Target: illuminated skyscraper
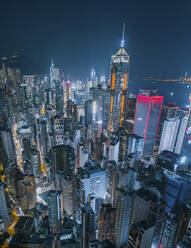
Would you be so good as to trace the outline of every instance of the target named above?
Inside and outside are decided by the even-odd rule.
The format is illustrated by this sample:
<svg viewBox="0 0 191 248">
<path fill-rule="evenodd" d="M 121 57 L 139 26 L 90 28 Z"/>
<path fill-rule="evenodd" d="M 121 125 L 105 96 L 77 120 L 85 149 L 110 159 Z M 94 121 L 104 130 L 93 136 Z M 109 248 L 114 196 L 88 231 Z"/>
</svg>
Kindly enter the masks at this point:
<svg viewBox="0 0 191 248">
<path fill-rule="evenodd" d="M 110 140 L 109 151 L 109 160 L 112 161 L 116 161 L 114 162 L 118 163 L 119 151 L 119 142 L 117 138 L 115 137 Z"/>
<path fill-rule="evenodd" d="M 119 160 L 122 161 L 124 160 L 122 159 L 126 159 L 126 156 L 132 153 L 136 153 L 135 154 L 136 159 L 140 159 L 142 157 L 143 153 L 144 143 L 144 139 L 141 137 L 137 135 L 133 134 L 129 134 L 125 133 L 127 132 L 121 131 L 120 135 L 120 139 L 119 156 Z"/>
<path fill-rule="evenodd" d="M 178 154 L 180 154 L 181 149 L 184 135 L 185 130 L 187 121 L 185 118 L 174 118 L 170 119 L 164 120 L 164 122 L 161 139 L 159 149 L 159 153 L 160 153 L 164 150 L 166 150 L 174 152 Z"/>
<path fill-rule="evenodd" d="M 103 241 L 107 239 L 113 243 L 114 242 L 115 226 L 115 221 L 116 209 L 114 208 L 112 208 L 111 204 L 103 204 L 101 207 L 99 215 L 98 228 L 98 239 L 99 241 Z"/>
<path fill-rule="evenodd" d="M 174 150 L 178 128 L 180 120 L 176 118 L 172 118 L 174 119 L 169 119 L 164 121 L 164 124 L 162 134 L 161 140 L 159 148 L 159 153 L 163 151 L 164 150 L 172 151 L 173 152 Z"/>
<path fill-rule="evenodd" d="M 188 120 L 189 111 L 185 109 L 181 109 L 174 104 L 168 104 L 163 106 L 162 105 L 160 119 L 158 127 L 157 134 L 155 141 L 155 145 L 157 149 L 159 146 L 159 153 L 163 150 L 173 151 L 174 152 L 180 154 L 183 142 L 184 136 L 185 131 Z"/>
<path fill-rule="evenodd" d="M 160 117 L 160 113 L 163 101 L 163 96 L 156 96 L 156 92 L 154 91 L 148 91 L 144 90 L 140 92 L 140 93 L 137 97 L 136 111 L 135 116 L 134 130 L 134 134 L 138 135 L 144 138 L 144 149 L 143 154 L 146 155 L 152 155 L 154 150 L 155 140 L 157 132 L 158 125 Z"/>
<path fill-rule="evenodd" d="M 177 104 L 167 104 L 162 106 L 161 111 L 159 123 L 157 133 L 155 144 L 157 146 L 161 145 L 160 144 L 161 136 L 162 136 L 163 128 L 165 121 L 165 120 L 177 117 L 178 116 L 179 108 L 179 107 L 175 105 Z"/>
<path fill-rule="evenodd" d="M 85 106 L 85 113 L 86 113 L 85 117 L 86 125 L 94 124 L 93 125 L 94 128 L 96 125 L 101 133 L 102 129 L 106 129 L 107 127 L 108 120 L 109 102 L 109 92 L 107 89 L 103 89 L 103 88 L 99 83 L 98 87 L 94 87 L 90 88 L 90 97 L 91 99 L 86 101 Z"/>
<path fill-rule="evenodd" d="M 96 72 L 94 68 L 93 66 L 90 72 L 90 78 L 91 84 L 93 87 L 97 87 L 98 83 L 98 78 L 96 76 Z"/>
<path fill-rule="evenodd" d="M 93 66 L 90 72 L 90 79 L 93 80 L 94 80 L 96 75 L 96 72 Z"/>
<path fill-rule="evenodd" d="M 127 244 L 130 226 L 130 223 L 132 211 L 133 198 L 133 194 L 129 192 L 124 188 L 119 188 L 121 189 L 118 189 L 117 197 L 117 201 L 115 206 L 117 210 L 116 209 L 116 214 L 115 233 L 115 244 L 117 248 L 123 247 Z"/>
<path fill-rule="evenodd" d="M 70 98 L 71 100 L 71 81 L 69 80 L 65 81 L 63 81 L 63 85 L 64 95 L 64 108 L 65 110 L 67 106 L 67 102 Z"/>
<path fill-rule="evenodd" d="M 123 34 L 121 44 L 121 46 L 119 50 L 116 54 L 111 57 L 111 66 L 110 87 L 110 102 L 109 117 L 109 121 L 108 128 L 110 131 L 115 130 L 117 130 L 122 124 L 124 117 L 124 108 L 125 98 L 127 90 L 127 86 L 129 61 L 130 58 L 128 53 L 125 51 L 124 46 L 124 26 L 123 28 Z"/>
<path fill-rule="evenodd" d="M 106 171 L 101 168 L 97 162 L 93 161 L 88 161 L 84 167 L 78 169 L 78 172 L 80 176 L 82 184 L 82 189 L 84 190 L 85 198 L 85 202 L 89 201 L 88 200 L 88 196 L 91 196 L 95 198 L 100 198 L 105 199 L 106 190 L 107 182 L 107 176 Z"/>
<path fill-rule="evenodd" d="M 55 116 L 54 121 L 54 137 L 55 145 L 60 145 L 64 144 L 64 115 L 61 113 L 59 113 Z"/>
</svg>

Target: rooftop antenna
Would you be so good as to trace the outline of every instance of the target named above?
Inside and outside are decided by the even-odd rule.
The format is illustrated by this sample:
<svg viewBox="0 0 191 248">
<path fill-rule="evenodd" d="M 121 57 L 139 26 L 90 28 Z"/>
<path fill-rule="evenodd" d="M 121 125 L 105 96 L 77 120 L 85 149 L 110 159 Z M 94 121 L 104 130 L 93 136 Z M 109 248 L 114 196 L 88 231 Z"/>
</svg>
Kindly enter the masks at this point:
<svg viewBox="0 0 191 248">
<path fill-rule="evenodd" d="M 125 26 L 125 22 L 123 22 L 123 26 L 122 37 L 121 44 L 121 48 L 124 48 L 125 42 L 124 38 Z"/>
</svg>

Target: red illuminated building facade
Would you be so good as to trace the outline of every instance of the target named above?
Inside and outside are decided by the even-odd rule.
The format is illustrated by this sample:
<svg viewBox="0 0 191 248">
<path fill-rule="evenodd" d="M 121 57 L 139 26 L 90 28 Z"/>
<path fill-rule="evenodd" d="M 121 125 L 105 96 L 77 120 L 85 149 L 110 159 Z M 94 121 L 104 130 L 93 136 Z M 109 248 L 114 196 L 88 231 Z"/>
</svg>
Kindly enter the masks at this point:
<svg viewBox="0 0 191 248">
<path fill-rule="evenodd" d="M 134 127 L 134 131 L 133 129 L 134 134 L 138 135 L 144 138 L 144 155 L 153 155 L 156 136 L 157 135 L 157 131 L 160 118 L 161 109 L 163 102 L 163 96 L 158 96 L 156 95 L 156 91 L 151 91 L 141 90 L 140 94 L 137 97 L 136 110 L 135 114 Z"/>
</svg>

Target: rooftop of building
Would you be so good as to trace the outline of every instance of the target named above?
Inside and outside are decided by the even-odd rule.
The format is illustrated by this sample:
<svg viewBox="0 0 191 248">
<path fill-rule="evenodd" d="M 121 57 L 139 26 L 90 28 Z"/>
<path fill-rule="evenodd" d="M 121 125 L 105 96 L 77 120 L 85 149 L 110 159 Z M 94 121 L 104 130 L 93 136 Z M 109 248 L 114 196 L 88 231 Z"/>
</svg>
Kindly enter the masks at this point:
<svg viewBox="0 0 191 248">
<path fill-rule="evenodd" d="M 136 191 L 136 194 L 140 197 L 146 200 L 146 201 L 150 201 L 154 202 L 158 205 L 160 205 L 164 204 L 164 202 L 161 194 L 159 190 L 155 187 L 149 187 L 145 185 L 145 187 L 143 187 Z"/>
<path fill-rule="evenodd" d="M 106 240 L 101 241 L 95 240 L 91 240 L 90 243 L 90 247 L 93 248 L 115 248 L 115 247 L 110 241 L 106 239 Z"/>
<path fill-rule="evenodd" d="M 56 195 L 61 194 L 61 191 L 55 190 L 49 190 L 47 194 L 47 197 L 51 197 Z"/>
<path fill-rule="evenodd" d="M 54 190 L 50 190 L 48 191 L 47 191 L 43 193 L 42 193 L 39 195 L 41 199 L 42 198 L 47 204 L 48 202 L 48 198 L 51 197 L 58 196 L 56 195 L 61 193 L 61 191 Z"/>
<path fill-rule="evenodd" d="M 32 237 L 27 237 L 21 234 L 17 234 L 13 236 L 12 241 L 11 239 L 10 247 L 24 247 L 24 245 L 42 245 L 42 247 L 52 247 L 53 243 L 53 239 L 48 237 L 42 238 L 40 234 L 35 233 L 35 234 L 32 235 Z"/>
<path fill-rule="evenodd" d="M 82 167 L 78 168 L 78 175 L 82 178 L 86 178 L 93 174 L 100 173 L 105 173 L 105 170 L 101 168 L 99 163 L 97 161 L 93 160 L 89 160 L 84 164 L 86 165 L 82 168 L 80 168 Z"/>
<path fill-rule="evenodd" d="M 117 53 L 112 56 L 112 58 L 116 56 L 118 57 L 123 56 L 129 56 L 129 55 L 124 48 L 125 47 L 121 47 L 117 52 Z"/>
<path fill-rule="evenodd" d="M 166 170 L 163 172 L 166 177 L 171 178 L 176 181 L 180 183 L 181 182 L 189 183 L 190 185 L 191 181 L 191 173 L 184 171 L 179 171 L 175 173 L 171 171 L 167 170 Z"/>
<path fill-rule="evenodd" d="M 168 159 L 173 160 L 180 159 L 181 155 L 178 154 L 167 150 L 163 150 L 158 156 L 159 160 L 160 158 L 165 159 L 167 159 L 170 160 Z"/>
<path fill-rule="evenodd" d="M 152 90 L 140 89 L 138 94 L 140 95 L 151 96 L 157 96 L 157 90 Z"/>
<path fill-rule="evenodd" d="M 94 214 L 94 213 L 89 203 L 88 202 L 84 204 L 82 208 L 82 212 L 83 211 L 86 213 L 90 213 Z"/>
<path fill-rule="evenodd" d="M 67 171 L 69 172 L 63 171 L 59 171 L 58 170 L 57 175 L 63 176 L 61 177 L 64 177 L 65 180 L 68 181 L 72 180 L 75 176 L 72 171 Z"/>
<path fill-rule="evenodd" d="M 119 141 L 117 137 L 112 137 L 110 140 L 110 145 L 116 145 Z"/>
<path fill-rule="evenodd" d="M 28 230 L 33 224 L 33 218 L 31 217 L 25 216 L 21 216 L 18 221 L 15 227 L 15 230 L 19 231 Z"/>
<path fill-rule="evenodd" d="M 137 232 L 141 232 L 144 233 L 144 231 L 151 228 L 152 226 L 153 228 L 153 223 L 152 223 L 148 221 L 145 220 L 141 221 L 137 223 L 133 224 L 133 228 L 136 229 Z"/>
</svg>

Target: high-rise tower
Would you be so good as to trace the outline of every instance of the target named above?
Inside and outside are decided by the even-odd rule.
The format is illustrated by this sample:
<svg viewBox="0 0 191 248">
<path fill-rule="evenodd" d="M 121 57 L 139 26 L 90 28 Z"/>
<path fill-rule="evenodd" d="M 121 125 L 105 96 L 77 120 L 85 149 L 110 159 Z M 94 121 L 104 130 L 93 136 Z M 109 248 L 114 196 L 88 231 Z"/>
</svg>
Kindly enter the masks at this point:
<svg viewBox="0 0 191 248">
<path fill-rule="evenodd" d="M 158 96 L 156 95 L 156 91 L 144 90 L 140 90 L 139 94 L 137 97 L 136 109 L 134 125 L 134 134 L 144 138 L 144 150 L 143 154 L 146 155 L 152 155 L 154 151 L 154 146 L 157 133 L 158 125 L 159 122 L 161 109 L 163 101 L 163 96 Z"/>
<path fill-rule="evenodd" d="M 0 215 L 3 221 L 3 223 L 6 229 L 9 226 L 10 220 L 8 208 L 7 209 L 7 204 L 4 191 L 3 184 L 0 184 Z"/>
<path fill-rule="evenodd" d="M 111 57 L 111 66 L 110 87 L 110 101 L 109 118 L 108 129 L 111 131 L 116 130 L 120 127 L 121 127 L 123 120 L 124 108 L 125 98 L 127 91 L 127 86 L 129 61 L 130 58 L 128 53 L 125 51 L 124 46 L 125 45 L 124 34 L 125 25 L 123 25 L 123 31 L 121 43 L 121 46 L 118 52 Z"/>
</svg>

